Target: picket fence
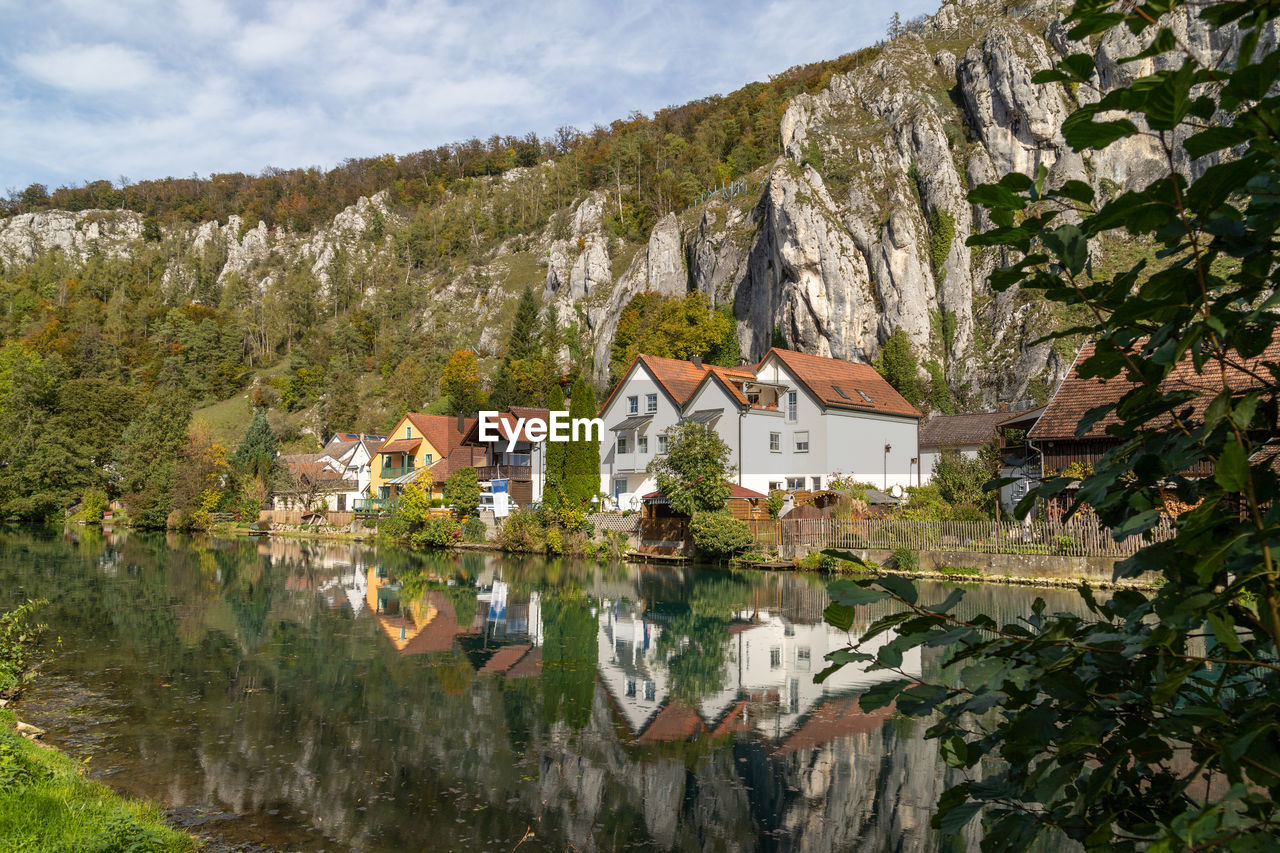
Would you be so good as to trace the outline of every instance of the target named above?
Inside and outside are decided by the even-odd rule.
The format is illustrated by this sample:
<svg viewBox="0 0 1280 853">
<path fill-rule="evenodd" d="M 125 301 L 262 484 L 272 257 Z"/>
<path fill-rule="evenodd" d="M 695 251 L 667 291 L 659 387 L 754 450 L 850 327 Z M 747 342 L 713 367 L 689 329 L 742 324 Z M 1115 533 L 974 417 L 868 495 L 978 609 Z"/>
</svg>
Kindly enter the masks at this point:
<svg viewBox="0 0 1280 853">
<path fill-rule="evenodd" d="M 1046 554 L 1083 557 L 1128 557 L 1149 542 L 1143 535 L 1132 535 L 1117 541 L 1108 528 L 1087 520 L 1025 524 L 1016 522 L 974 521 L 908 521 L 885 519 L 846 521 L 828 518 L 788 520 L 784 518 L 747 521 L 758 546 L 794 547 L 891 550 L 902 547 L 914 551 L 961 551 L 998 554 Z M 1150 532 L 1151 538 L 1159 542 L 1173 537 L 1173 528 L 1166 520 Z"/>
</svg>

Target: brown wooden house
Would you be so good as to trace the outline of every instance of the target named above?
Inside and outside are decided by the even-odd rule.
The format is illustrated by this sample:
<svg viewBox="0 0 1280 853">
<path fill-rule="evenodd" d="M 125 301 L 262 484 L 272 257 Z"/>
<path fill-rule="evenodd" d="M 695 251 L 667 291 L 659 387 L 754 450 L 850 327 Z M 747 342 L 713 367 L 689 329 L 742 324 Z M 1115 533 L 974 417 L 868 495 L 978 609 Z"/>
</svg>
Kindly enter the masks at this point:
<svg viewBox="0 0 1280 853">
<path fill-rule="evenodd" d="M 1042 477 L 1087 476 L 1105 453 L 1120 441 L 1106 432 L 1108 427 L 1120 421 L 1113 410 L 1079 436 L 1076 430 L 1087 411 L 1107 403 L 1117 403 L 1136 386 L 1122 374 L 1109 379 L 1080 376 L 1079 367 L 1094 353 L 1094 343 L 1087 343 L 1079 351 L 1068 375 L 1025 436 L 1028 446 L 1040 455 Z M 1183 361 L 1167 376 L 1162 389 L 1165 393 L 1190 392 L 1193 396 L 1187 404 L 1192 409 L 1191 420 L 1199 420 L 1210 402 L 1226 384 L 1238 393 L 1262 386 L 1257 376 L 1271 377 L 1264 363 L 1280 361 L 1280 340 L 1275 340 L 1257 357 L 1239 366 L 1222 371 L 1209 364 L 1198 374 L 1190 360 Z M 1203 462 L 1183 474 L 1190 476 L 1212 475 L 1212 463 Z M 1075 490 L 1068 490 L 1052 509 L 1066 509 Z M 1255 437 L 1265 441 L 1277 435 L 1274 428 Z"/>
</svg>

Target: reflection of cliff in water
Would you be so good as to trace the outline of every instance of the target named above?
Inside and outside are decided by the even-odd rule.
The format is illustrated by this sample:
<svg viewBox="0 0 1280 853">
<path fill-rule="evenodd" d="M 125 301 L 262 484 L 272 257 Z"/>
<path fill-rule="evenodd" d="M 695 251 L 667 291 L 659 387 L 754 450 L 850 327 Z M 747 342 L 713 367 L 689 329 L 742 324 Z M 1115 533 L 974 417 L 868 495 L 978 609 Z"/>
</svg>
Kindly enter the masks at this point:
<svg viewBox="0 0 1280 853">
<path fill-rule="evenodd" d="M 945 783 L 935 749 L 914 723 L 859 709 L 856 695 L 882 676 L 847 669 L 820 686 L 812 681 L 826 653 L 846 640 L 821 622 L 826 587 L 811 577 L 550 564 L 480 555 L 429 557 L 291 542 L 209 542 L 201 549 L 135 535 L 124 542 L 49 546 L 64 562 L 55 585 L 32 566 L 19 579 L 31 593 L 55 599 L 50 622 L 78 626 L 59 665 L 80 678 L 112 668 L 122 704 L 111 731 L 113 758 L 125 771 L 111 776 L 113 785 L 178 806 L 212 804 L 265 821 L 272 810 L 293 825 L 314 829 L 285 845 L 302 850 L 315 834 L 365 850 L 418 849 L 428 838 L 434 849 L 511 848 L 532 828 L 522 849 L 612 849 L 646 837 L 656 849 L 919 849 L 930 846 L 928 817 Z M 695 644 L 717 665 L 712 671 L 670 665 Z M 911 673 L 937 667 L 917 654 L 903 664 Z"/>
</svg>

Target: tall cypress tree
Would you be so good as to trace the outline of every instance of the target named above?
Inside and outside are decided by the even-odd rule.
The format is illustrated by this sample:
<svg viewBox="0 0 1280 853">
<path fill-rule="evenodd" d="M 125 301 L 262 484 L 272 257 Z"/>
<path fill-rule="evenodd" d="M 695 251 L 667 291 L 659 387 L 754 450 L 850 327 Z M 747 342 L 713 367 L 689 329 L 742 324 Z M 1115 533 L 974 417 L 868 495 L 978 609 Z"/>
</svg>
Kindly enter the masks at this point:
<svg viewBox="0 0 1280 853">
<path fill-rule="evenodd" d="M 564 482 L 566 461 L 569 445 L 563 442 L 553 442 L 549 441 L 544 444 L 546 448 L 545 461 L 545 481 L 543 493 L 543 502 L 550 509 L 557 510 L 564 504 Z M 565 408 L 563 392 L 558 383 L 553 385 L 547 407 L 552 411 L 563 411 Z"/>
<path fill-rule="evenodd" d="M 593 437 L 586 437 L 568 444 L 564 484 L 565 497 L 570 506 L 585 509 L 600 490 L 600 445 Z M 579 373 L 572 386 L 570 409 L 571 418 L 594 418 L 598 414 L 593 390 Z"/>
</svg>

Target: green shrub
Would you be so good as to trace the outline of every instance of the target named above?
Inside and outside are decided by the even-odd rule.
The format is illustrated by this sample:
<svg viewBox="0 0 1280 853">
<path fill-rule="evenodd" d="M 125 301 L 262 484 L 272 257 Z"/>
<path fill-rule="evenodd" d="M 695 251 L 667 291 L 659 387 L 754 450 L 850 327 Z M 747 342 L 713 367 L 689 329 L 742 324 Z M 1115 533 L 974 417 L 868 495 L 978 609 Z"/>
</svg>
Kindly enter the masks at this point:
<svg viewBox="0 0 1280 853">
<path fill-rule="evenodd" d="M 900 546 L 892 550 L 892 558 L 895 568 L 901 571 L 914 572 L 919 571 L 919 557 L 917 553 L 904 546 Z"/>
<path fill-rule="evenodd" d="M 480 501 L 480 488 L 476 469 L 472 467 L 464 467 L 452 472 L 445 481 L 442 487 L 442 493 L 444 501 L 458 517 L 467 517 L 475 514 Z"/>
<path fill-rule="evenodd" d="M 0 693 L 13 690 L 18 686 L 31 663 L 31 652 L 45 626 L 34 619 L 35 612 L 47 603 L 42 600 L 32 600 L 0 615 Z"/>
<path fill-rule="evenodd" d="M 464 539 L 469 542 L 478 543 L 486 542 L 487 536 L 487 528 L 484 522 L 477 517 L 472 516 L 463 523 L 462 528 L 462 534 Z"/>
<path fill-rule="evenodd" d="M 503 551 L 518 553 L 542 553 L 546 547 L 546 530 L 541 519 L 535 512 L 519 511 L 508 516 L 500 527 L 495 541 Z"/>
<path fill-rule="evenodd" d="M 79 520 L 92 524 L 101 522 L 106 511 L 109 507 L 109 500 L 104 490 L 95 487 L 87 490 L 83 496 L 81 508 L 78 514 Z"/>
<path fill-rule="evenodd" d="M 731 512 L 727 510 L 705 511 L 697 513 L 691 521 L 691 530 L 693 541 L 699 553 L 717 559 L 731 557 L 744 551 L 752 545 L 753 541 L 748 525 L 744 521 L 734 518 Z"/>
<path fill-rule="evenodd" d="M 777 519 L 785 502 L 785 492 L 778 490 L 774 490 L 769 493 L 766 505 L 770 518 Z"/>
<path fill-rule="evenodd" d="M 938 568 L 940 573 L 945 575 L 966 576 L 979 576 L 983 573 L 979 568 L 968 566 L 945 566 Z"/>
<path fill-rule="evenodd" d="M 431 520 L 426 523 L 421 530 L 413 534 L 411 541 L 414 547 L 423 548 L 427 547 L 442 548 L 452 547 L 459 539 L 461 535 L 461 528 L 458 522 L 452 518 L 445 517 Z"/>
<path fill-rule="evenodd" d="M 930 216 L 930 259 L 935 278 L 940 285 L 944 281 L 945 275 L 945 265 L 955 234 L 955 219 L 953 214 L 944 209 L 935 209 Z"/>
</svg>

